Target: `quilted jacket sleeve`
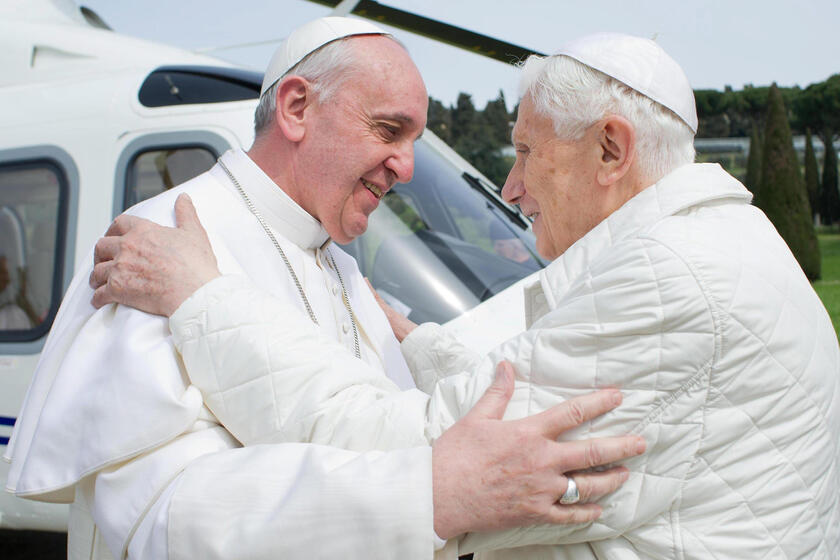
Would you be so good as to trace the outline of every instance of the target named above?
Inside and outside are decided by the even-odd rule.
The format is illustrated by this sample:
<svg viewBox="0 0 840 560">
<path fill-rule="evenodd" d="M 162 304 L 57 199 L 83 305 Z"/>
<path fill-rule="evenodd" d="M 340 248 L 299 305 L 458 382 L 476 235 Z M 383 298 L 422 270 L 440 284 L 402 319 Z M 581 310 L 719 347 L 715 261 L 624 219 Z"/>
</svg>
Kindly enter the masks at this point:
<svg viewBox="0 0 840 560">
<path fill-rule="evenodd" d="M 695 464 L 695 454 L 702 436 L 704 406 L 718 348 L 719 321 L 723 320 L 707 297 L 702 277 L 667 247 L 652 239 L 635 239 L 613 247 L 606 255 L 569 283 L 563 269 L 548 268 L 542 282 L 552 309 L 526 332 L 506 342 L 492 352 L 472 375 L 447 376 L 438 383 L 429 408 L 429 430 L 433 436 L 470 408 L 491 381 L 494 364 L 503 358 L 512 361 L 520 379 L 506 417 L 531 415 L 567 399 L 608 385 L 622 389 L 625 402 L 616 410 L 562 436 L 564 440 L 638 433 L 646 438 L 649 450 L 642 456 L 625 463 L 631 470 L 631 478 L 621 489 L 603 499 L 604 513 L 597 522 L 585 526 L 528 528 L 489 534 L 471 534 L 462 539 L 461 552 L 512 547 L 528 543 L 574 543 L 617 537 L 636 529 L 658 516 L 666 516 L 679 502 L 681 484 Z M 447 348 L 445 340 L 437 340 L 438 347 Z M 563 266 L 558 260 L 551 267 Z"/>
<path fill-rule="evenodd" d="M 448 376 L 476 370 L 481 362 L 482 356 L 463 345 L 453 337 L 448 336 L 447 332 L 442 326 L 435 323 L 423 323 L 415 328 L 409 335 L 405 337 L 400 346 L 402 352 L 417 386 L 426 393 L 432 393 L 437 382 Z"/>
<path fill-rule="evenodd" d="M 207 405 L 225 427 L 243 444 L 294 442 L 323 443 L 351 450 L 396 449 L 428 444 L 424 431 L 427 395 L 418 390 L 400 391 L 382 372 L 370 367 L 323 333 L 302 312 L 259 290 L 245 277 L 231 275 L 218 278 L 201 288 L 182 305 L 170 319 L 174 342 L 181 354 L 191 382 L 202 391 Z"/>
</svg>

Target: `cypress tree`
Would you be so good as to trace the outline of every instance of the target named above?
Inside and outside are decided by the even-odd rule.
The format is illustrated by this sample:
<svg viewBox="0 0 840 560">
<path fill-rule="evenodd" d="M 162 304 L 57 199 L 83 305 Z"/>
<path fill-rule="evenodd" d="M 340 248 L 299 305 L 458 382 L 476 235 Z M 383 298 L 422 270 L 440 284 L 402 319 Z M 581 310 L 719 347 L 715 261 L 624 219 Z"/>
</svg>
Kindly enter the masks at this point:
<svg viewBox="0 0 840 560">
<path fill-rule="evenodd" d="M 820 254 L 808 204 L 807 195 L 794 148 L 786 108 L 775 82 L 770 89 L 768 97 L 768 111 L 764 134 L 760 187 L 755 203 L 765 212 L 793 253 L 808 278 L 814 280 L 820 277 Z"/>
<path fill-rule="evenodd" d="M 750 145 L 747 163 L 747 167 L 745 181 L 745 185 L 754 195 L 758 195 L 758 189 L 760 185 L 760 180 L 762 160 L 761 154 L 762 146 L 757 124 L 753 123 L 750 139 Z"/>
<path fill-rule="evenodd" d="M 826 219 L 822 222 L 827 225 L 834 223 L 840 219 L 840 193 L 838 193 L 838 184 L 837 155 L 833 145 L 831 134 L 825 134 L 824 142 L 825 148 L 822 182 L 820 192 L 820 208 L 822 217 L 824 211 Z"/>
<path fill-rule="evenodd" d="M 510 116 L 507 110 L 504 94 L 500 89 L 499 96 L 494 100 L 488 101 L 482 114 L 482 118 L 485 122 L 487 131 L 491 141 L 495 147 L 501 147 L 510 144 L 511 140 Z"/>
<path fill-rule="evenodd" d="M 806 192 L 807 191 L 813 221 L 818 212 L 818 204 L 820 180 L 819 175 L 818 166 L 813 145 L 810 129 L 806 129 L 806 140 L 804 160 Z"/>
<path fill-rule="evenodd" d="M 471 95 L 461 92 L 456 100 L 456 104 L 451 111 L 451 146 L 463 157 L 471 161 L 482 134 L 480 119 L 472 101 Z"/>
</svg>

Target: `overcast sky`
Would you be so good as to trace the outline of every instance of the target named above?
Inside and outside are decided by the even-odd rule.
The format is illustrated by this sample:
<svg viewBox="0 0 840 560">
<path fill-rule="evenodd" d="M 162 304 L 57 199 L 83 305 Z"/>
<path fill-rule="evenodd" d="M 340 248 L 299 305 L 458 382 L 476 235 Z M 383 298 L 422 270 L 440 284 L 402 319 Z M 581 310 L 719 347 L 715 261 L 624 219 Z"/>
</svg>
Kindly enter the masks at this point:
<svg viewBox="0 0 840 560">
<path fill-rule="evenodd" d="M 837 31 L 840 20 L 840 0 L 699 0 L 691 2 L 675 0 L 587 0 L 523 0 L 504 2 L 481 0 L 380 0 L 380 3 L 411 11 L 549 54 L 567 40 L 594 31 L 616 31 L 654 38 L 684 67 L 694 88 L 722 89 L 727 84 L 738 90 L 745 84 L 768 85 L 775 80 L 781 86 L 806 86 L 840 72 Z M 147 0 L 130 2 L 114 0 L 76 0 L 97 12 L 115 31 L 190 49 L 222 46 L 282 38 L 298 25 L 331 12 L 328 8 L 303 0 L 201 0 Z M 398 30 L 393 31 L 411 52 L 426 81 L 431 96 L 451 105 L 460 91 L 470 93 L 479 109 L 502 88 L 511 107 L 516 98 L 516 72 L 510 66 Z M 264 46 L 218 50 L 211 54 L 263 71 L 277 43 Z"/>
</svg>

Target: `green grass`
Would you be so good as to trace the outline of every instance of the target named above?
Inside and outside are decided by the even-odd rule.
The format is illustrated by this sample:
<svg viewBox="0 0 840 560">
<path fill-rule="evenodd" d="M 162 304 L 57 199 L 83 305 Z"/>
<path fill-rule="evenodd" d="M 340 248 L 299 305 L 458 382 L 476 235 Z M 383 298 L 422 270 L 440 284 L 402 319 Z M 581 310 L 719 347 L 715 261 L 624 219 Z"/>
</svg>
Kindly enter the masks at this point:
<svg viewBox="0 0 840 560">
<path fill-rule="evenodd" d="M 819 245 L 822 258 L 821 269 L 822 278 L 812 285 L 829 313 L 836 332 L 840 333 L 840 233 L 835 232 L 826 232 L 818 234 Z"/>
</svg>

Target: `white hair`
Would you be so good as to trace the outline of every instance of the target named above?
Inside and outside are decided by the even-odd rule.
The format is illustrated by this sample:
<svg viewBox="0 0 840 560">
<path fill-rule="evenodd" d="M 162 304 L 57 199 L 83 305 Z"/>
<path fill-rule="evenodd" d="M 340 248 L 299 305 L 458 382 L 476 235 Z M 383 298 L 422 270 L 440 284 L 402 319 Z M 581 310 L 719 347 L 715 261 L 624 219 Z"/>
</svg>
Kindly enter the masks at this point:
<svg viewBox="0 0 840 560">
<path fill-rule="evenodd" d="M 521 65 L 520 96 L 530 95 L 537 112 L 551 118 L 558 138 L 569 141 L 580 139 L 588 128 L 607 115 L 617 115 L 626 119 L 633 125 L 636 135 L 636 157 L 641 172 L 653 183 L 680 166 L 694 161 L 695 153 L 693 143 L 694 133 L 675 113 L 622 83 L 603 73 L 564 55 L 545 57 L 532 55 Z"/>
<path fill-rule="evenodd" d="M 260 97 L 259 103 L 255 111 L 255 135 L 259 136 L 273 118 L 276 107 L 276 95 L 278 84 L 286 77 L 290 75 L 301 76 L 309 81 L 320 103 L 326 103 L 335 93 L 358 68 L 355 50 L 348 45 L 348 41 L 358 37 L 358 35 L 352 35 L 333 41 L 322 46 L 307 55 L 299 62 L 291 68 Z M 381 36 L 392 40 L 405 48 L 401 42 L 391 35 L 383 34 Z"/>
<path fill-rule="evenodd" d="M 326 44 L 310 53 L 288 71 L 267 90 L 261 96 L 255 112 L 255 133 L 258 137 L 273 118 L 276 108 L 276 98 L 277 88 L 282 79 L 290 75 L 301 76 L 309 81 L 315 94 L 321 103 L 327 102 L 350 76 L 354 70 L 355 55 L 352 48 L 348 48 L 347 41 L 354 36 L 349 36 Z"/>
</svg>

